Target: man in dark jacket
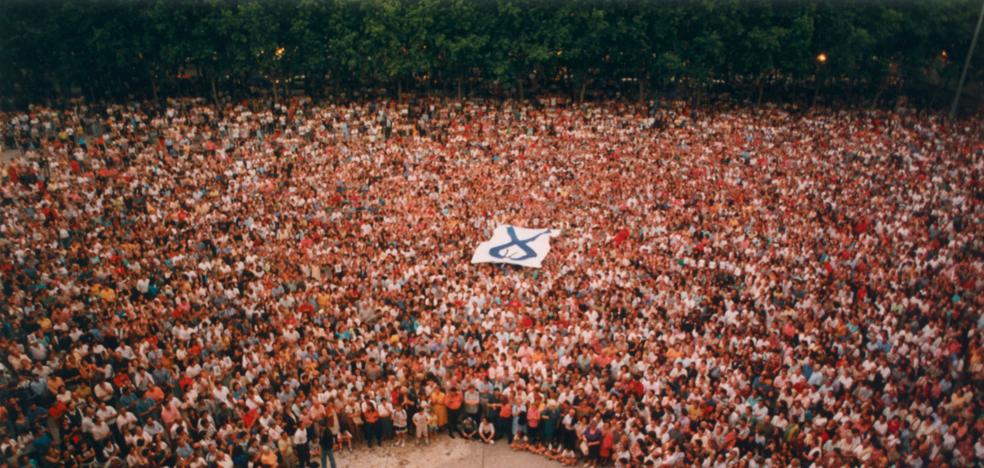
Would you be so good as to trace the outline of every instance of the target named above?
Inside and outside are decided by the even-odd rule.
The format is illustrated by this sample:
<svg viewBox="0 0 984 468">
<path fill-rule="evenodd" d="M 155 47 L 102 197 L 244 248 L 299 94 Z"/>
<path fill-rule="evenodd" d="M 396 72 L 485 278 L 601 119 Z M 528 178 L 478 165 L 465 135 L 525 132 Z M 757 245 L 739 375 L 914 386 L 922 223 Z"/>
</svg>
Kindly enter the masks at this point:
<svg viewBox="0 0 984 468">
<path fill-rule="evenodd" d="M 321 449 L 321 467 L 326 468 L 326 458 L 330 463 L 330 468 L 336 468 L 336 462 L 333 453 L 333 449 L 335 442 L 335 435 L 328 426 L 322 426 L 319 440 Z"/>
</svg>

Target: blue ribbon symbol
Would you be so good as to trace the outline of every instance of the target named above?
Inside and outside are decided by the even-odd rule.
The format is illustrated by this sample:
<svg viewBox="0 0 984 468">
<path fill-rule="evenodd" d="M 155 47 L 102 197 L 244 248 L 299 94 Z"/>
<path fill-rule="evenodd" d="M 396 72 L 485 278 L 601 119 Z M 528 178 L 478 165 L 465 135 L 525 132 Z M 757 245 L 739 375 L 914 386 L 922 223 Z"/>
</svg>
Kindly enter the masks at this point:
<svg viewBox="0 0 984 468">
<path fill-rule="evenodd" d="M 549 234 L 550 230 L 548 229 L 529 238 L 525 239 L 519 239 L 513 226 L 507 226 L 507 233 L 511 240 L 505 244 L 490 248 L 489 255 L 495 258 L 502 259 L 507 259 L 515 261 L 520 261 L 535 258 L 537 254 L 528 244 L 534 241 L 539 237 L 545 234 Z M 502 252 L 512 246 L 515 246 L 521 249 L 524 253 L 522 257 L 506 256 Z"/>
</svg>

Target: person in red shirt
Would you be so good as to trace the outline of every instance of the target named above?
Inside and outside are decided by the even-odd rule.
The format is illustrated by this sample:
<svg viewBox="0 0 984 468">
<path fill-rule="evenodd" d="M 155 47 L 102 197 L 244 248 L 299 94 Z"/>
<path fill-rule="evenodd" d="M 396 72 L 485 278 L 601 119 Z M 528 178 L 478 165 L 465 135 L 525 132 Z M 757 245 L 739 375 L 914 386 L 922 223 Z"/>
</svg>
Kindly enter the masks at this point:
<svg viewBox="0 0 984 468">
<path fill-rule="evenodd" d="M 601 465 L 607 465 L 610 460 L 614 443 L 614 431 L 609 423 L 604 423 L 602 432 L 603 432 L 599 455 L 601 460 Z"/>
</svg>

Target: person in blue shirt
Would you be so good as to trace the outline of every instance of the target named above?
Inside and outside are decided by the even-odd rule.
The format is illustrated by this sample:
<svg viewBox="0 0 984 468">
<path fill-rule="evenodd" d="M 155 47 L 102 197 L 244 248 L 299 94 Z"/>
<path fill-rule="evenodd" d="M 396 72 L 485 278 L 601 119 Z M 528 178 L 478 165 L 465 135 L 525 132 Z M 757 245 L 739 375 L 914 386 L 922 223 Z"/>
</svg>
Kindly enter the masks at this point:
<svg viewBox="0 0 984 468">
<path fill-rule="evenodd" d="M 32 442 L 31 447 L 34 454 L 39 458 L 48 452 L 53 443 L 53 437 L 46 431 L 41 429 L 40 425 L 38 425 L 36 431 L 41 433 Z"/>
</svg>

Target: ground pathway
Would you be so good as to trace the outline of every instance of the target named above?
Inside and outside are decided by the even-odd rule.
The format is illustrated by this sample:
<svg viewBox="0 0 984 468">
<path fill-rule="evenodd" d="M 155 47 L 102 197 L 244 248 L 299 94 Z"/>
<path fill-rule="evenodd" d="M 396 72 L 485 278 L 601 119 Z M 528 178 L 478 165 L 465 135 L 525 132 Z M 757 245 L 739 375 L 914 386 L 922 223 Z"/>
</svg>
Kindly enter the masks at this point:
<svg viewBox="0 0 984 468">
<path fill-rule="evenodd" d="M 466 442 L 460 439 L 450 439 L 442 435 L 437 441 L 428 446 L 416 446 L 409 444 L 405 447 L 394 448 L 391 441 L 383 448 L 366 449 L 361 447 L 350 453 L 346 451 L 336 454 L 336 460 L 339 468 L 462 468 L 480 467 L 495 468 L 559 468 L 563 465 L 525 451 L 513 451 L 503 439 L 492 445 L 483 444 L 476 442 Z"/>
</svg>

